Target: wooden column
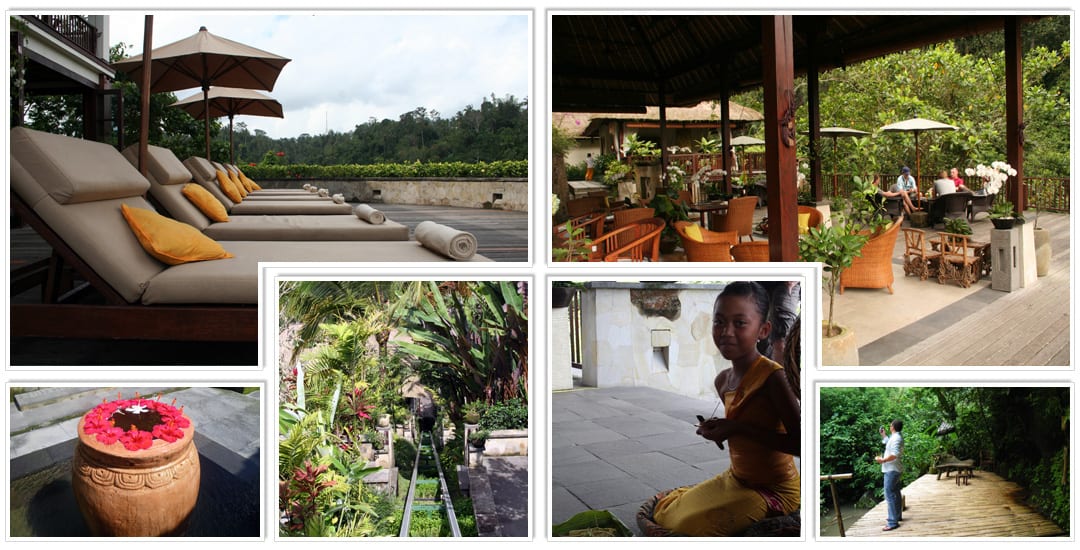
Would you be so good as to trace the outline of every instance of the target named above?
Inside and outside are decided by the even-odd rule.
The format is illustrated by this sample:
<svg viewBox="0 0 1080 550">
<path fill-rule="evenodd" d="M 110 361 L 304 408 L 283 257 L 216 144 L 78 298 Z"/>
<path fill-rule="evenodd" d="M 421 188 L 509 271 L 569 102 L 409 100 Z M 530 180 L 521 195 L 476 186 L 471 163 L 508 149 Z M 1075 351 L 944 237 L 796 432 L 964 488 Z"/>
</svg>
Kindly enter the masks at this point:
<svg viewBox="0 0 1080 550">
<path fill-rule="evenodd" d="M 730 89 L 726 84 L 722 90 L 720 95 L 721 119 L 720 131 L 722 158 L 722 164 L 721 168 L 725 171 L 724 182 L 725 193 L 732 193 L 733 164 L 731 154 L 730 105 Z"/>
<path fill-rule="evenodd" d="M 1017 175 L 1010 179 L 1007 198 L 1014 204 L 1017 211 L 1022 214 L 1026 207 L 1025 200 L 1023 169 L 1024 145 L 1023 96 L 1023 76 L 1020 20 L 1018 16 L 1006 16 L 1004 26 L 1005 43 L 1006 125 L 1006 142 L 1007 162 L 1016 170 Z"/>
<path fill-rule="evenodd" d="M 823 201 L 823 185 L 821 169 L 820 103 L 818 65 L 816 50 L 816 30 L 812 28 L 808 31 L 807 66 L 806 70 L 809 136 L 809 162 L 810 168 L 809 181 L 811 198 L 816 202 Z M 833 170 L 835 174 L 835 165 Z"/>
<path fill-rule="evenodd" d="M 798 261 L 797 241 L 798 237 L 797 212 L 795 126 L 793 40 L 792 16 L 788 15 L 762 16 L 762 39 L 763 57 L 766 158 L 770 261 Z"/>
<path fill-rule="evenodd" d="M 662 187 L 666 187 L 666 172 L 668 161 L 667 161 L 669 153 L 666 148 L 665 139 L 666 127 L 666 108 L 667 104 L 666 97 L 666 87 L 664 81 L 660 81 L 659 86 L 659 125 L 660 135 L 658 144 L 660 148 L 660 181 L 654 183 L 654 190 Z"/>
</svg>

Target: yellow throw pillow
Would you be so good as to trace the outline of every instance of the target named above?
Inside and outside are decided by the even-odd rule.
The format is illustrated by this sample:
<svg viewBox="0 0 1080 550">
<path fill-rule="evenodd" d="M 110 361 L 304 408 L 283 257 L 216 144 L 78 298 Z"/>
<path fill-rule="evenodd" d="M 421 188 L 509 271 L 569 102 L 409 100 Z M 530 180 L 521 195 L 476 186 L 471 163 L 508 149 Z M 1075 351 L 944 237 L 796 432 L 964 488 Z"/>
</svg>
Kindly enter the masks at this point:
<svg viewBox="0 0 1080 550">
<path fill-rule="evenodd" d="M 208 191 L 200 185 L 193 183 L 188 183 L 182 189 L 182 194 L 210 219 L 216 222 L 228 222 L 229 219 L 227 211 L 222 203 Z"/>
<path fill-rule="evenodd" d="M 206 236 L 191 226 L 162 216 L 149 210 L 129 207 L 125 204 L 121 204 L 122 214 L 142 246 L 152 256 L 166 264 L 176 265 L 188 262 L 229 258 L 234 256 L 222 248 L 220 244 Z"/>
<path fill-rule="evenodd" d="M 239 173 L 240 178 L 254 190 L 263 189 L 258 184 L 249 178 L 241 171 Z"/>
<path fill-rule="evenodd" d="M 700 226 L 696 224 L 691 224 L 685 227 L 685 232 L 689 238 L 697 242 L 703 242 L 703 237 Z"/>
<path fill-rule="evenodd" d="M 245 196 L 250 193 L 251 190 L 246 187 L 236 174 L 230 171 L 227 175 L 237 189 Z"/>
<path fill-rule="evenodd" d="M 243 196 L 240 193 L 234 186 L 229 178 L 221 171 L 216 171 L 217 178 L 220 187 L 222 191 L 229 199 L 235 203 L 239 203 L 243 200 Z"/>
<path fill-rule="evenodd" d="M 803 235 L 808 234 L 810 213 L 798 213 L 798 228 L 799 234 Z"/>
</svg>

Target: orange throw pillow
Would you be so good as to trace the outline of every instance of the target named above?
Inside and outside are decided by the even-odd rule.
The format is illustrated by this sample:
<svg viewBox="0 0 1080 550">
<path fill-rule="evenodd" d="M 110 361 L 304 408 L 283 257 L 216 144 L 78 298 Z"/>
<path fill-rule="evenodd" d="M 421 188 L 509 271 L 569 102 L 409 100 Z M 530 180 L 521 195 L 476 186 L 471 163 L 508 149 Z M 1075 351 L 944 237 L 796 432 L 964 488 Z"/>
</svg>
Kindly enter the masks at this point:
<svg viewBox="0 0 1080 550">
<path fill-rule="evenodd" d="M 222 191 L 229 199 L 235 203 L 240 203 L 243 199 L 243 195 L 235 187 L 230 179 L 221 171 L 216 171 L 217 179 L 220 187 Z"/>
<path fill-rule="evenodd" d="M 188 183 L 182 189 L 182 194 L 210 219 L 216 222 L 228 222 L 229 219 L 227 211 L 222 203 L 208 191 L 200 185 L 193 183 Z"/>
<path fill-rule="evenodd" d="M 241 179 L 247 184 L 254 190 L 258 190 L 263 189 L 258 184 L 249 178 L 241 171 L 239 173 Z"/>
<path fill-rule="evenodd" d="M 169 265 L 177 265 L 189 262 L 230 258 L 234 256 L 222 248 L 220 244 L 206 236 L 190 225 L 167 218 L 149 210 L 129 207 L 125 204 L 121 204 L 122 214 L 142 246 L 148 253 L 160 261 Z"/>
<path fill-rule="evenodd" d="M 689 238 L 696 242 L 703 242 L 703 237 L 700 226 L 696 224 L 691 224 L 686 226 L 684 231 Z"/>
</svg>

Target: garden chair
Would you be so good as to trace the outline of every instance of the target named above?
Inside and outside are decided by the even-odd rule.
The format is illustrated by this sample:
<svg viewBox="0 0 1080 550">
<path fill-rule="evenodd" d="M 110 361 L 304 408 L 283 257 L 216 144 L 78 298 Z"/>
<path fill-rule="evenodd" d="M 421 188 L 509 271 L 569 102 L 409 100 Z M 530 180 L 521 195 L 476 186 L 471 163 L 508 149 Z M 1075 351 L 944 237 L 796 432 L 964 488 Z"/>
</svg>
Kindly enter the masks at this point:
<svg viewBox="0 0 1080 550">
<path fill-rule="evenodd" d="M 766 262 L 770 261 L 769 243 L 766 241 L 753 241 L 755 242 L 737 243 L 731 247 L 731 254 L 735 262 Z"/>
<path fill-rule="evenodd" d="M 731 252 L 732 246 L 736 244 L 738 239 L 737 233 L 733 231 L 722 232 L 710 231 L 687 221 L 678 221 L 673 224 L 679 236 L 688 261 L 693 262 L 729 262 L 734 261 Z"/>
<path fill-rule="evenodd" d="M 872 237 L 864 244 L 860 256 L 855 257 L 851 266 L 841 272 L 839 293 L 843 294 L 845 288 L 886 288 L 891 295 L 893 291 L 892 286 L 894 278 L 892 268 L 892 255 L 903 219 L 902 215 L 898 220 L 894 221 L 888 229 L 877 235 Z"/>
<path fill-rule="evenodd" d="M 966 217 L 969 209 L 969 204 L 973 197 L 972 192 L 956 192 L 943 195 L 936 200 L 943 201 L 943 218 L 962 218 Z"/>
<path fill-rule="evenodd" d="M 409 241 L 409 230 L 407 226 L 388 220 L 376 224 L 359 218 L 351 213 L 336 215 L 228 215 L 222 220 L 219 209 L 218 221 L 213 220 L 185 194 L 185 187 L 192 182 L 192 173 L 169 149 L 150 145 L 146 156 L 150 197 L 155 204 L 172 218 L 192 226 L 215 240 L 238 241 L 259 241 L 276 240 L 299 241 Z M 121 154 L 134 166 L 138 163 L 138 144 L 126 148 Z"/>
<path fill-rule="evenodd" d="M 151 184 L 111 145 L 17 127 L 9 130 L 11 209 L 53 248 L 53 261 L 39 279 L 46 292 L 41 304 L 12 304 L 10 310 L 11 336 L 198 341 L 254 341 L 258 340 L 259 262 L 395 262 L 450 261 L 449 257 L 415 241 L 370 241 L 361 243 L 280 241 L 271 242 L 213 241 L 187 225 L 170 220 L 165 225 L 181 228 L 185 240 L 214 243 L 232 256 L 169 265 L 148 253 L 122 214 L 122 206 L 144 211 L 152 218 L 154 207 L 143 197 Z M 69 266 L 87 283 L 78 292 L 58 293 L 55 283 Z M 152 239 L 162 232 L 152 228 L 138 234 Z M 77 300 L 90 294 L 94 301 Z M 471 261 L 487 260 L 475 254 Z"/>
<path fill-rule="evenodd" d="M 988 213 L 996 198 L 996 194 L 974 193 L 972 196 L 968 206 L 967 215 L 969 221 L 973 222 L 976 214 L 981 212 Z"/>
<path fill-rule="evenodd" d="M 718 217 L 717 227 L 713 230 L 722 232 L 733 231 L 737 232 L 740 243 L 743 236 L 748 236 L 752 242 L 753 238 L 753 216 L 757 203 L 757 197 L 748 196 L 731 199 L 728 203 L 727 213 Z"/>
<path fill-rule="evenodd" d="M 924 230 L 909 228 L 902 228 L 905 238 L 904 267 L 905 276 L 917 275 L 923 282 L 930 276 L 936 276 L 940 257 L 940 252 L 928 251 Z"/>
<path fill-rule="evenodd" d="M 616 230 L 638 221 L 654 217 L 655 213 L 654 208 L 648 207 L 635 207 L 620 210 L 613 212 L 613 224 L 612 229 Z M 622 246 L 634 239 L 628 239 L 627 233 L 623 233 L 618 244 Z"/>
<path fill-rule="evenodd" d="M 954 281 L 965 289 L 978 280 L 981 270 L 981 260 L 972 254 L 968 240 L 968 236 L 944 232 L 939 234 L 941 241 L 941 251 L 940 266 L 938 270 L 938 279 L 940 284 L 945 284 L 946 281 Z"/>
<path fill-rule="evenodd" d="M 631 223 L 606 234 L 593 241 L 589 261 L 604 262 L 633 261 L 659 261 L 659 253 L 660 235 L 666 225 L 662 218 L 649 218 Z"/>
</svg>

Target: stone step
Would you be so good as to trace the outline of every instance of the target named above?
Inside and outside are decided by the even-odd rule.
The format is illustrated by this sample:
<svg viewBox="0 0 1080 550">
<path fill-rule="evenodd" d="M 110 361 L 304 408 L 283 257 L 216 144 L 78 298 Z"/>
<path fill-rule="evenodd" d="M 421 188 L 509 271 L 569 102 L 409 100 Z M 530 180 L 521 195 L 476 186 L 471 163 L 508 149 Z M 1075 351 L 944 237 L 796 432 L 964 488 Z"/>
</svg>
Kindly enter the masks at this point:
<svg viewBox="0 0 1080 550">
<path fill-rule="evenodd" d="M 19 410 L 24 410 L 31 409 L 48 405 L 61 401 L 74 398 L 86 393 L 96 391 L 102 389 L 99 387 L 44 387 L 40 388 L 34 388 L 30 391 L 16 395 L 14 399 L 16 406 Z"/>
</svg>

